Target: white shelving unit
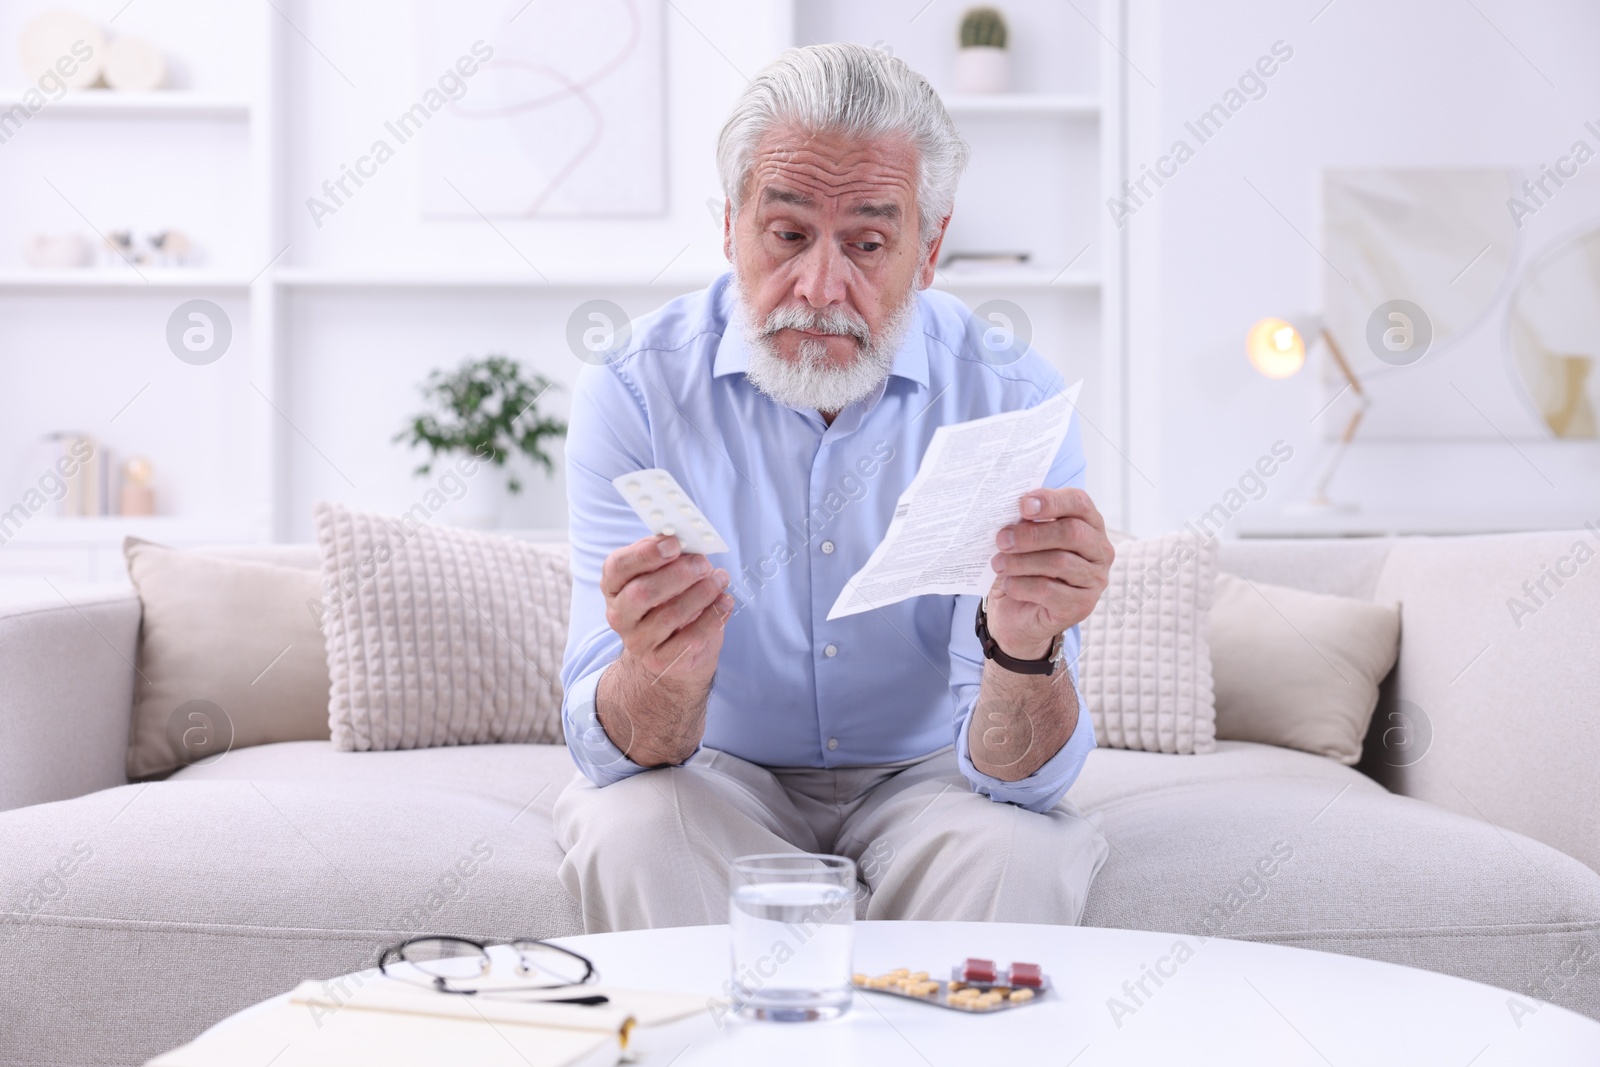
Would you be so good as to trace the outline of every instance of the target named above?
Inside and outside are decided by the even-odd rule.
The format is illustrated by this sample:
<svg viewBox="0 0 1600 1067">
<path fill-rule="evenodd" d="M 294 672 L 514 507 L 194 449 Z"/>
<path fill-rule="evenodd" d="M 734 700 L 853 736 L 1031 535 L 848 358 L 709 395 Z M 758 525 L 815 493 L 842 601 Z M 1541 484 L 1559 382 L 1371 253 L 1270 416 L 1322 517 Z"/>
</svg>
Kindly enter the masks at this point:
<svg viewBox="0 0 1600 1067">
<path fill-rule="evenodd" d="M 388 442 L 397 421 L 388 408 L 415 404 L 414 386 L 426 370 L 467 354 L 507 348 L 577 370 L 562 341 L 568 312 L 585 299 L 605 295 L 636 315 L 708 282 L 720 268 L 720 247 L 702 201 L 715 199 L 708 151 L 722 116 L 699 101 L 668 118 L 670 146 L 693 145 L 692 177 L 677 163 L 669 184 L 673 215 L 657 237 L 662 253 L 597 261 L 560 252 L 574 221 L 496 223 L 494 236 L 476 219 L 447 223 L 407 218 L 403 224 L 439 239 L 412 254 L 371 253 L 365 265 L 307 221 L 305 200 L 380 129 L 385 100 L 416 98 L 410 29 L 370 41 L 334 7 L 288 0 L 239 6 L 236 65 L 253 73 L 233 84 L 137 94 L 85 89 L 33 113 L 22 135 L 57 147 L 91 131 L 158 131 L 161 144 L 245 153 L 242 216 L 239 242 L 214 249 L 213 266 L 188 270 L 29 270 L 0 258 L 0 348 L 10 307 L 38 316 L 37 344 L 50 316 L 102 316 L 146 350 L 160 350 L 164 316 L 190 293 L 236 310 L 230 379 L 196 401 L 171 399 L 216 369 L 161 364 L 151 375 L 119 367 L 117 351 L 82 357 L 84 376 L 126 378 L 99 419 L 119 418 L 112 439 L 131 421 L 118 407 L 167 403 L 175 449 L 226 454 L 198 484 L 158 485 L 158 508 L 182 498 L 178 512 L 145 519 L 51 519 L 40 513 L 0 546 L 0 575 L 48 572 L 67 580 L 111 578 L 124 535 L 181 544 L 305 539 L 310 501 L 320 495 L 410 501 L 427 486 L 403 472 L 380 486 L 371 471 L 395 467 Z M 1048 0 L 1013 0 L 1019 19 L 1041 18 L 1068 34 L 1075 81 L 1045 80 L 1012 94 L 944 96 L 957 123 L 983 153 L 1007 138 L 1032 146 L 1026 176 L 1061 206 L 1044 225 L 1022 213 L 1032 206 L 974 169 L 962 216 L 990 218 L 1033 241 L 1026 267 L 939 270 L 934 284 L 969 300 L 1012 299 L 1037 309 L 1068 372 L 1089 377 L 1095 393 L 1093 428 L 1084 429 L 1102 510 L 1116 522 L 1127 494 L 1116 458 L 1125 452 L 1121 307 L 1123 252 L 1101 205 L 1122 176 L 1121 98 L 1115 50 L 1123 32 L 1123 0 L 1099 0 L 1097 29 Z M 721 44 L 745 72 L 758 68 L 777 43 L 805 42 L 807 31 L 833 20 L 834 39 L 872 40 L 856 22 L 873 13 L 840 0 L 727 9 L 748 24 Z M 396 190 L 412 160 L 385 171 L 338 222 L 345 235 Z M 925 20 L 900 54 L 935 79 L 949 66 Z M 669 50 L 669 85 L 704 82 L 694 38 L 687 35 Z M 391 55 L 398 69 L 384 98 L 369 57 Z M 551 516 L 526 512 L 507 516 L 514 528 L 549 530 Z M 97 217 L 85 185 L 62 186 L 86 220 Z M 211 197 L 209 172 L 196 167 L 192 196 Z M 0 94 L 0 113 L 22 96 L 15 87 Z M 630 240 L 633 228 L 616 224 L 617 240 Z M 164 11 L 202 0 L 164 0 Z M 398 348 L 427 347 L 429 359 Z"/>
<path fill-rule="evenodd" d="M 0 272 L 0 291 L 44 291 L 145 290 L 167 292 L 178 290 L 228 290 L 247 291 L 252 280 L 247 277 L 195 269 L 134 268 L 122 267 L 71 269 L 36 269 Z"/>
<path fill-rule="evenodd" d="M 247 120 L 251 117 L 252 101 L 181 90 L 167 90 L 144 92 L 122 92 L 105 89 L 86 89 L 68 92 L 58 99 L 48 101 L 32 119 L 146 117 Z M 22 103 L 23 94 L 14 90 L 0 92 L 0 113 Z"/>
<path fill-rule="evenodd" d="M 1101 107 L 1099 98 L 1066 94 L 1008 92 L 989 94 L 942 94 L 943 103 L 954 118 L 974 114 L 1041 115 L 1093 119 L 1099 116 Z"/>
</svg>

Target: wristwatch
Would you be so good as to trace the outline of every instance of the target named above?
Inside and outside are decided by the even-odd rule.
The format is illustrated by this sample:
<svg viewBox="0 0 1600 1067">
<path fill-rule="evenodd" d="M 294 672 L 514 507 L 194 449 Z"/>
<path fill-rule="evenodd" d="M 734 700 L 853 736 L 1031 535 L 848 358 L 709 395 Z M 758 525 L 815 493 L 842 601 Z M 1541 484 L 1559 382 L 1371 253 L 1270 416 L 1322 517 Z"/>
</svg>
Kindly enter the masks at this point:
<svg viewBox="0 0 1600 1067">
<path fill-rule="evenodd" d="M 980 600 L 975 616 L 975 631 L 985 656 L 1003 668 L 1014 673 L 1034 675 L 1051 675 L 1056 668 L 1062 644 L 1062 635 L 1058 634 L 1053 640 L 1044 657 L 1034 660 L 1021 660 L 1013 658 L 1002 651 L 988 630 L 985 598 Z"/>
</svg>

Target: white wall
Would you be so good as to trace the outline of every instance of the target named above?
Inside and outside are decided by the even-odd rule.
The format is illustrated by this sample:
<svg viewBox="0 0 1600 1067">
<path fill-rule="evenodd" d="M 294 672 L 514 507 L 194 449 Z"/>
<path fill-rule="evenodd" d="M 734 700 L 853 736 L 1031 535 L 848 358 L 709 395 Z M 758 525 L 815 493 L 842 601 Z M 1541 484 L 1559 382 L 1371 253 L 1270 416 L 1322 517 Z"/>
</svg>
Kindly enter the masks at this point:
<svg viewBox="0 0 1600 1067">
<path fill-rule="evenodd" d="M 383 133 L 383 123 L 412 105 L 420 90 L 413 4 L 302 4 L 300 27 L 327 57 L 294 38 L 287 40 L 286 158 L 283 197 L 288 205 L 285 264 L 320 271 L 496 274 L 527 279 L 662 278 L 654 287 L 605 282 L 539 289 L 475 290 L 429 287 L 411 290 L 294 288 L 285 297 L 282 380 L 287 412 L 315 443 L 291 440 L 286 448 L 281 533 L 297 541 L 310 537 L 309 506 L 320 497 L 384 511 L 405 510 L 430 484 L 408 473 L 422 455 L 388 442 L 407 414 L 421 407 L 415 387 L 431 369 L 496 351 L 514 356 L 566 387 L 581 367 L 564 340 L 567 319 L 579 303 L 602 296 L 636 316 L 725 269 L 719 227 L 706 202 L 720 197 L 712 150 L 721 117 L 760 58 L 777 52 L 788 33 L 787 9 L 725 0 L 698 0 L 667 8 L 668 215 L 658 218 L 602 220 L 430 220 L 421 218 L 418 159 L 426 127 L 347 202 L 318 226 L 305 203 Z M 505 521 L 518 527 L 559 528 L 565 524 L 564 482 L 539 472 L 505 513 Z M 479 38 L 494 44 L 494 29 L 463 20 L 457 51 L 465 55 Z M 567 396 L 558 390 L 540 408 L 564 414 Z M 740 70 L 723 56 L 740 56 Z"/>
<path fill-rule="evenodd" d="M 1304 492 L 1325 446 L 1311 421 L 1321 403 L 1313 372 L 1275 383 L 1256 374 L 1243 359 L 1243 334 L 1259 316 L 1315 307 L 1324 263 L 1306 241 L 1317 242 L 1316 181 L 1320 168 L 1337 166 L 1528 166 L 1555 158 L 1570 147 L 1586 120 L 1600 119 L 1600 70 L 1593 49 L 1600 36 L 1600 6 L 1575 0 L 1532 4 L 1498 0 L 1334 0 L 1229 0 L 1202 4 L 1137 0 L 1133 6 L 1130 172 L 1156 160 L 1179 136 L 1196 143 L 1182 125 L 1210 106 L 1277 40 L 1292 46 L 1294 55 L 1268 80 L 1266 96 L 1248 103 L 1129 222 L 1133 278 L 1134 460 L 1154 486 L 1135 478 L 1141 530 L 1167 529 L 1206 510 L 1278 438 L 1297 451 L 1265 497 L 1234 518 L 1240 527 Z M 1600 446 L 1591 443 L 1506 443 L 1496 439 L 1462 444 L 1357 443 L 1333 487 L 1372 515 L 1430 512 L 1493 526 L 1496 516 L 1531 512 L 1565 523 L 1600 516 Z M 1438 404 L 1460 404 L 1453 391 L 1440 390 Z"/>
</svg>

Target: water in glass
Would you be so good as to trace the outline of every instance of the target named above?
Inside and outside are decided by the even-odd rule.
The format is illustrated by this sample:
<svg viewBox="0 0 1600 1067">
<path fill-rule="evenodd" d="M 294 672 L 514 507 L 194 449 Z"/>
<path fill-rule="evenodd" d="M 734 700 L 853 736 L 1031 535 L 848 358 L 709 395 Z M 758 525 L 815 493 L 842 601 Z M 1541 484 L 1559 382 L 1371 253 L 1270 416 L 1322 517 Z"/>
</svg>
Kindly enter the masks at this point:
<svg viewBox="0 0 1600 1067">
<path fill-rule="evenodd" d="M 790 857 L 748 857 L 735 863 L 730 908 L 734 994 L 742 1015 L 755 1018 L 791 1021 L 831 1018 L 847 1010 L 851 1000 L 852 937 L 855 906 L 855 867 L 844 857 L 798 855 Z"/>
</svg>

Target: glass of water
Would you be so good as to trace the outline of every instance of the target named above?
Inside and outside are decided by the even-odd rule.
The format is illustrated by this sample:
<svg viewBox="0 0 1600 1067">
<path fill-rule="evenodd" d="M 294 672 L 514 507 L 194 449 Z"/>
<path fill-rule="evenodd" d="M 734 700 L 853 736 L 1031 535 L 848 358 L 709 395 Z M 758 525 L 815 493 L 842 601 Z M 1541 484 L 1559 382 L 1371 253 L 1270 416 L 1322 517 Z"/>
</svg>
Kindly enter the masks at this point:
<svg viewBox="0 0 1600 1067">
<path fill-rule="evenodd" d="M 743 1017 L 783 1021 L 800 1021 L 836 1018 L 848 1009 L 852 996 L 852 942 L 857 883 L 856 866 L 849 858 L 832 855 L 782 853 L 742 857 L 733 861 L 731 873 L 730 918 L 732 937 L 732 982 L 736 1006 Z"/>
</svg>

